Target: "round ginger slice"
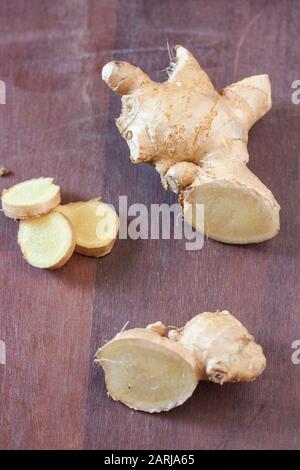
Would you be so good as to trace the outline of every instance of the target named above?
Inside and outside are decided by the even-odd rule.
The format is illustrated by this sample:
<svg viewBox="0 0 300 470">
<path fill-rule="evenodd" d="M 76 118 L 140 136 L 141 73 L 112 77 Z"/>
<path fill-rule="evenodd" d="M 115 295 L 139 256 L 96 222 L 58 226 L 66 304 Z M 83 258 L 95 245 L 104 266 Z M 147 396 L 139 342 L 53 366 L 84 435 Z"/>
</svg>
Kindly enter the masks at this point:
<svg viewBox="0 0 300 470">
<path fill-rule="evenodd" d="M 25 260 L 31 265 L 38 268 L 58 269 L 66 263 L 74 252 L 76 242 L 74 229 L 68 219 L 61 214 L 56 212 L 52 212 L 43 216 L 20 221 L 18 236 L 18 241 Z"/>
<path fill-rule="evenodd" d="M 86 201 L 74 202 L 60 206 L 56 209 L 66 216 L 70 220 L 76 231 L 76 243 L 75 252 L 83 255 L 97 257 L 103 257 L 111 251 L 115 242 L 119 228 L 119 220 L 118 216 L 114 210 L 110 205 L 103 203 L 99 198 Z"/>
<path fill-rule="evenodd" d="M 58 185 L 53 184 L 53 178 L 45 178 L 41 177 L 25 181 L 3 191 L 1 199 L 3 211 L 6 216 L 15 219 L 21 219 L 30 217 L 34 217 L 48 213 L 60 203 L 60 189 Z"/>
<path fill-rule="evenodd" d="M 114 400 L 121 401 L 131 409 L 152 413 L 156 412 L 167 411 L 182 404 L 191 396 L 199 381 L 200 375 L 192 355 L 178 344 L 174 343 L 154 332 L 146 329 L 134 329 L 120 333 L 111 341 L 97 351 L 96 360 L 104 369 L 108 393 Z"/>
</svg>

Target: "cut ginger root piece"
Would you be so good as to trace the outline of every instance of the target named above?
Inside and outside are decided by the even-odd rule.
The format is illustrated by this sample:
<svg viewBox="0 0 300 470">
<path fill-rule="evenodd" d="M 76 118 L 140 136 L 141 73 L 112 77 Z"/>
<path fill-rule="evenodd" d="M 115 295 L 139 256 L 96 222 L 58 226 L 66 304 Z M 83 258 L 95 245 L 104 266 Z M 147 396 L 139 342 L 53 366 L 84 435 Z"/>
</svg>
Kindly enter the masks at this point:
<svg viewBox="0 0 300 470">
<path fill-rule="evenodd" d="M 126 62 L 109 62 L 102 68 L 102 78 L 112 90 L 122 96 L 122 112 L 116 123 L 119 131 L 129 146 L 131 163 L 148 163 L 155 167 L 161 178 L 163 186 L 178 194 L 185 220 L 211 238 L 225 243 L 242 244 L 262 242 L 275 236 L 279 229 L 279 206 L 272 193 L 247 167 L 249 156 L 247 148 L 249 129 L 271 109 L 271 85 L 267 74 L 251 76 L 218 91 L 198 62 L 188 50 L 181 46 L 176 46 L 176 53 L 167 69 L 169 78 L 163 83 L 154 82 L 139 68 Z M 204 221 L 198 222 L 191 213 L 190 206 L 197 209 L 197 204 L 204 204 Z"/>
<path fill-rule="evenodd" d="M 109 253 L 112 249 L 118 233 L 119 227 L 119 219 L 114 209 L 110 205 L 103 203 L 99 198 L 86 201 L 74 202 L 67 204 L 58 206 L 56 210 L 65 215 L 70 220 L 76 231 L 76 243 L 75 252 L 88 256 L 101 257 Z"/>
<path fill-rule="evenodd" d="M 15 219 L 21 219 L 30 217 L 34 217 L 48 213 L 60 203 L 60 189 L 58 185 L 53 184 L 53 178 L 42 178 L 36 178 L 19 183 L 12 187 L 3 191 L 1 199 L 3 211 L 6 216 Z"/>
<path fill-rule="evenodd" d="M 66 263 L 74 252 L 76 242 L 75 231 L 68 219 L 62 214 L 56 212 L 52 212 L 43 216 L 20 221 L 18 236 L 18 241 L 25 260 L 31 265 L 38 268 L 58 269 Z"/>
<path fill-rule="evenodd" d="M 156 412 L 167 411 L 182 404 L 191 396 L 197 385 L 202 380 L 208 380 L 220 384 L 227 382 L 250 381 L 254 380 L 266 368 L 266 359 L 261 348 L 243 325 L 232 315 L 228 311 L 206 312 L 195 316 L 183 327 L 169 329 L 159 321 L 142 329 L 138 328 L 120 332 L 96 353 L 96 362 L 103 367 L 108 394 L 115 400 L 119 400 L 130 408 L 151 413 Z"/>
</svg>

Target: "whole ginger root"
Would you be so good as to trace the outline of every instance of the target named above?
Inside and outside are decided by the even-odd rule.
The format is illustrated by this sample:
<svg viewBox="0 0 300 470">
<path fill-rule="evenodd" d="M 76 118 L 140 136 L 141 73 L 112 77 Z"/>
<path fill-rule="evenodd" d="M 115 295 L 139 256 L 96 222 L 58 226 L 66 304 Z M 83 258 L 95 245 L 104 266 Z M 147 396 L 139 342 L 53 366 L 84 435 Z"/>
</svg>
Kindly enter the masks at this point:
<svg viewBox="0 0 300 470">
<path fill-rule="evenodd" d="M 96 352 L 96 360 L 104 369 L 108 394 L 115 400 L 120 400 L 129 407 L 139 411 L 154 412 L 167 411 L 182 404 L 190 397 L 201 380 L 209 380 L 215 383 L 222 384 L 226 382 L 252 381 L 266 368 L 266 359 L 261 348 L 243 325 L 232 315 L 227 311 L 220 312 L 207 312 L 194 316 L 183 328 L 175 329 L 170 329 L 160 322 L 149 325 L 145 328 L 132 329 L 120 332 L 110 341 Z"/>
<path fill-rule="evenodd" d="M 139 68 L 126 62 L 109 62 L 103 67 L 102 77 L 111 89 L 122 96 L 122 114 L 116 121 L 118 129 L 129 145 L 131 162 L 136 163 L 147 162 L 153 165 L 160 174 L 163 186 L 179 194 L 179 199 L 182 204 L 185 220 L 200 230 L 200 225 L 192 208 L 197 204 L 204 204 L 204 231 L 209 237 L 222 242 L 239 244 L 260 242 L 272 238 L 279 230 L 279 206 L 271 192 L 246 166 L 249 159 L 247 148 L 248 133 L 252 125 L 271 108 L 271 89 L 268 75 L 252 76 L 229 86 L 218 92 L 197 61 L 188 50 L 181 46 L 176 46 L 176 56 L 170 64 L 168 81 L 161 83 L 154 82 Z"/>
</svg>

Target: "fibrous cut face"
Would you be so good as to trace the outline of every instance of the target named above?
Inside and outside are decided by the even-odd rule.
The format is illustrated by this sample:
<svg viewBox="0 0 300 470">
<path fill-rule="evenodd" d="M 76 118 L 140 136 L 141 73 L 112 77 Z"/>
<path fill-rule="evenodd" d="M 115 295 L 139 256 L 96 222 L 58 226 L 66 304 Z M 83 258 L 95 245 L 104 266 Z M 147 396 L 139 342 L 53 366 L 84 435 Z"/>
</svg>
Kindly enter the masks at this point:
<svg viewBox="0 0 300 470">
<path fill-rule="evenodd" d="M 58 205 L 60 201 L 60 188 L 54 184 L 52 178 L 39 178 L 28 180 L 18 184 L 4 191 L 2 195 L 2 205 L 6 216 L 17 219 L 34 216 L 47 213 Z"/>
<path fill-rule="evenodd" d="M 274 220 L 274 209 L 271 203 L 265 198 L 259 196 L 254 189 L 242 185 L 237 182 L 220 181 L 199 185 L 190 193 L 189 202 L 193 204 L 204 204 L 204 230 L 207 235 L 213 239 L 227 243 L 246 243 L 255 243 L 260 241 L 264 238 L 269 239 L 277 233 L 279 224 L 278 217 Z M 191 217 L 190 211 L 185 214 L 186 220 L 195 226 L 194 220 Z"/>
<path fill-rule="evenodd" d="M 183 403 L 193 392 L 198 383 L 198 379 L 195 372 L 189 363 L 180 355 L 161 344 L 156 344 L 149 340 L 141 338 L 116 339 L 105 346 L 98 355 L 98 359 L 104 370 L 109 394 L 116 400 L 120 400 L 128 406 L 137 410 L 151 412 L 158 412 L 170 409 Z"/>
<path fill-rule="evenodd" d="M 76 230 L 76 251 L 85 255 L 100 256 L 107 254 L 105 248 L 109 248 L 116 239 L 119 227 L 119 220 L 117 215 L 112 207 L 98 199 L 94 199 L 87 201 L 82 201 L 59 206 L 57 210 L 67 216 L 72 223 Z"/>
<path fill-rule="evenodd" d="M 18 239 L 24 258 L 33 266 L 39 268 L 55 268 L 60 266 L 66 262 L 73 253 L 75 246 L 75 239 L 72 227 L 67 219 L 61 214 L 52 211 L 52 213 L 36 218 L 21 221 L 19 228 Z"/>
</svg>

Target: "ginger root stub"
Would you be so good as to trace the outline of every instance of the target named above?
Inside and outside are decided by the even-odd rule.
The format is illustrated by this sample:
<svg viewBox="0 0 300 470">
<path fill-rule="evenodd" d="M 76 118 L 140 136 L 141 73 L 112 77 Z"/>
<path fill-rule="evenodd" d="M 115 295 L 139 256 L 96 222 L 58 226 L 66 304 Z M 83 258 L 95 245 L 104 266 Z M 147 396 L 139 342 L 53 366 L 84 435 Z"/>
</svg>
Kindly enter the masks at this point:
<svg viewBox="0 0 300 470">
<path fill-rule="evenodd" d="M 243 325 L 232 315 L 227 311 L 219 312 L 206 312 L 193 317 L 184 327 L 170 330 L 159 321 L 144 328 L 137 328 L 123 331 L 96 352 L 96 360 L 104 369 L 108 394 L 115 400 L 119 400 L 132 409 L 153 413 L 169 410 L 184 403 L 192 394 L 201 380 L 208 380 L 219 384 L 242 381 L 247 382 L 254 380 L 266 368 L 266 359 L 261 348 Z"/>
<path fill-rule="evenodd" d="M 207 75 L 189 51 L 183 47 L 177 46 L 175 55 L 168 70 L 168 80 L 163 83 L 154 82 L 139 68 L 125 62 L 110 62 L 103 67 L 102 77 L 111 89 L 122 96 L 122 114 L 117 120 L 117 127 L 127 142 L 130 149 L 130 158 L 133 163 L 147 162 L 154 166 L 160 175 L 164 186 L 179 194 L 185 220 L 201 230 L 202 225 L 198 223 L 195 212 L 189 208 L 199 204 L 204 204 L 204 231 L 209 237 L 222 242 L 239 244 L 260 242 L 271 238 L 276 235 L 279 229 L 279 206 L 270 190 L 246 167 L 249 157 L 247 147 L 248 133 L 253 124 L 263 116 L 271 107 L 271 88 L 268 74 L 252 76 L 228 86 L 219 92 L 215 88 Z"/>
</svg>

